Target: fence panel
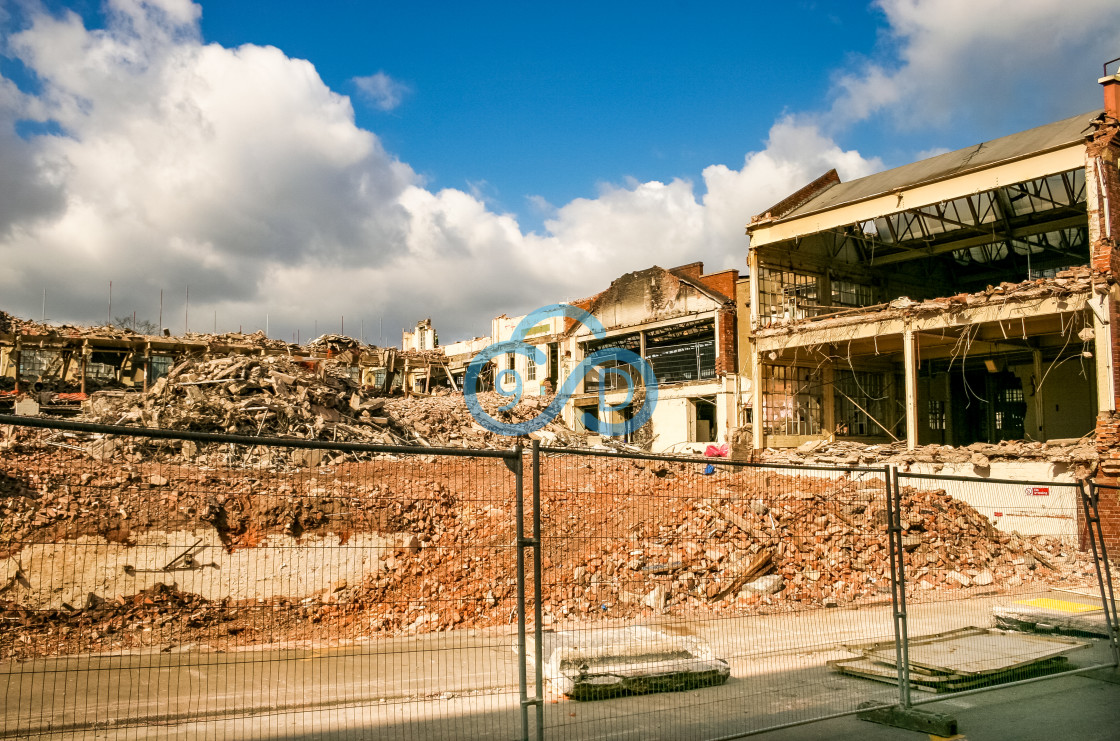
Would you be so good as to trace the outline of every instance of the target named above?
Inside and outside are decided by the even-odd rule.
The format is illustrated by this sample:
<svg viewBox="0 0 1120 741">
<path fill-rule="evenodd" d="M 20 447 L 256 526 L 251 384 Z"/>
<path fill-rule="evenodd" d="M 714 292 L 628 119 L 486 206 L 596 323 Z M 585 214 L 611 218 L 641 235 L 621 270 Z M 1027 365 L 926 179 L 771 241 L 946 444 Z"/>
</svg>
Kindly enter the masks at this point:
<svg viewBox="0 0 1120 741">
<path fill-rule="evenodd" d="M 543 451 L 540 464 L 542 577 L 536 592 L 541 598 L 545 696 L 546 738 L 710 739 L 744 734 L 854 712 L 862 702 L 894 704 L 898 692 L 886 685 L 843 677 L 828 662 L 852 655 L 843 646 L 893 638 L 887 532 L 886 470 L 765 466 L 644 456 L 600 455 L 555 449 Z"/>
<path fill-rule="evenodd" d="M 977 691 L 1110 662 L 1097 631 L 1103 628 L 1101 592 L 1093 554 L 1078 547 L 1079 486 L 1075 483 L 1002 480 L 897 472 L 905 584 L 908 666 L 913 705 L 935 700 L 939 693 Z"/>
<path fill-rule="evenodd" d="M 49 423 L 3 418 L 0 433 L 0 683 L 5 692 L 0 736 L 197 737 L 272 738 L 311 733 L 325 737 L 353 728 L 388 738 L 512 738 L 520 735 L 516 642 L 515 493 L 517 478 L 507 463 L 520 460 L 517 451 L 456 451 L 251 441 L 231 437 L 113 430 L 56 422 L 51 430 L 12 425 Z"/>
</svg>

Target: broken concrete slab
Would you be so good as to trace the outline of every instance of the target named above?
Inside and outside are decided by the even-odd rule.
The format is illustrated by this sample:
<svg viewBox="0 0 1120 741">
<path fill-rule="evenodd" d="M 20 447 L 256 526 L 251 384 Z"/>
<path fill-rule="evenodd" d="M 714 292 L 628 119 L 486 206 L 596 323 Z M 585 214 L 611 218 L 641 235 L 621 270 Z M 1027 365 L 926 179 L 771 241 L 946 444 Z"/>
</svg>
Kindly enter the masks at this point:
<svg viewBox="0 0 1120 741">
<path fill-rule="evenodd" d="M 909 682 L 915 689 L 940 693 L 968 690 L 1071 669 L 1066 654 L 1089 647 L 1088 643 L 1071 639 L 1014 633 L 971 627 L 912 639 L 909 643 Z M 828 666 L 841 673 L 894 684 L 899 680 L 894 640 L 845 648 L 860 656 L 830 661 Z"/>
<path fill-rule="evenodd" d="M 716 658 L 708 642 L 694 636 L 675 636 L 643 626 L 619 628 L 591 628 L 579 631 L 548 632 L 544 634 L 543 675 L 555 690 L 574 699 L 585 700 L 603 699 L 620 695 L 681 690 L 723 684 L 731 674 L 727 660 Z"/>
<path fill-rule="evenodd" d="M 992 611 L 995 623 L 999 628 L 1034 633 L 1052 633 L 1068 635 L 1109 637 L 1109 630 L 1105 613 L 1099 605 L 1092 605 L 1079 601 L 1044 598 L 1034 598 L 1007 605 L 995 606 Z"/>
</svg>

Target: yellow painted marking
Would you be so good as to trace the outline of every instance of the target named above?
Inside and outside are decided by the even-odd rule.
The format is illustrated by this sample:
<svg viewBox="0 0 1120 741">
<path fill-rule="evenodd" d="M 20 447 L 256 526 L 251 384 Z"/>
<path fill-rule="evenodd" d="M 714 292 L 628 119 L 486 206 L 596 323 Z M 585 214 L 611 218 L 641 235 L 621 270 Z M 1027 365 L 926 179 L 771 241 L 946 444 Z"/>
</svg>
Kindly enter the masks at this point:
<svg viewBox="0 0 1120 741">
<path fill-rule="evenodd" d="M 942 737 L 934 734 L 930 734 L 929 737 L 931 741 L 967 741 L 967 737 L 962 734 L 958 734 L 948 737 Z"/>
<path fill-rule="evenodd" d="M 1049 598 L 1038 598 L 1030 600 L 1017 602 L 1019 604 L 1066 613 L 1078 613 L 1098 610 L 1102 608 L 1091 605 L 1060 600 Z"/>
</svg>

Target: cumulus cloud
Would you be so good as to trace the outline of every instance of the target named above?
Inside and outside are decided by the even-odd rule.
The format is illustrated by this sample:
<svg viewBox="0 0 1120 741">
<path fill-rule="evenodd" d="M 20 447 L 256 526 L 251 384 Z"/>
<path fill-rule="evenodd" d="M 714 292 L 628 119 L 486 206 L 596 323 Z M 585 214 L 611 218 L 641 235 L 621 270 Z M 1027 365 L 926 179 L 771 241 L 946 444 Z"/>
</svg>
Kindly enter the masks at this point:
<svg viewBox="0 0 1120 741">
<path fill-rule="evenodd" d="M 203 41 L 198 28 L 199 8 L 186 0 L 111 0 L 104 29 L 87 29 L 77 14 L 35 12 L 25 30 L 9 35 L 6 53 L 16 56 L 39 80 L 33 95 L 0 78 L 0 281 L 2 309 L 37 316 L 43 289 L 47 289 L 49 318 L 87 323 L 105 318 L 108 281 L 113 280 L 114 311 L 155 319 L 164 289 L 164 324 L 181 330 L 189 285 L 191 328 L 228 330 L 270 327 L 274 337 L 342 329 L 376 342 L 381 319 L 386 341 L 399 342 L 399 330 L 420 316 L 432 316 L 445 340 L 485 333 L 493 315 L 524 313 L 539 304 L 591 295 L 623 273 L 658 264 L 668 267 L 703 259 L 709 269 L 745 266 L 747 220 L 834 166 L 846 180 L 870 173 L 882 164 L 838 145 L 816 122 L 827 118 L 785 117 L 774 124 L 763 147 L 735 163 L 710 165 L 696 179 L 603 183 L 595 196 L 555 205 L 528 195 L 528 202 L 545 220 L 541 232 L 528 231 L 496 205 L 484 183 L 431 191 L 411 167 L 386 151 L 377 135 L 356 125 L 350 99 L 327 88 L 310 62 L 289 58 L 280 49 L 251 45 L 229 48 Z M 914 107 L 917 112 L 959 108 L 961 99 L 938 87 L 957 69 L 946 53 L 980 54 L 957 41 L 921 0 L 885 0 L 901 66 L 889 68 L 869 62 L 842 80 L 849 119 L 875 114 L 915 85 L 939 98 Z M 381 72 L 365 91 L 392 109 L 403 90 Z M 1061 21 L 1054 33 L 1069 42 L 1075 29 Z M 1031 64 L 1019 68 L 1025 80 L 1039 73 Z"/>
<path fill-rule="evenodd" d="M 409 90 L 407 86 L 393 79 L 382 70 L 372 75 L 353 78 L 353 82 L 364 98 L 383 111 L 390 111 L 398 107 Z"/>
<path fill-rule="evenodd" d="M 945 125 L 962 116 L 982 124 L 1001 126 L 1022 119 L 1025 106 L 1042 122 L 1075 115 L 1099 105 L 1100 94 L 1095 84 L 1102 62 L 1116 55 L 1116 30 L 1120 22 L 1120 5 L 1113 0 L 1086 0 L 1074 3 L 1056 3 L 1050 0 L 876 0 L 888 23 L 878 54 L 835 76 L 838 92 L 828 120 L 843 126 L 881 114 L 903 128 Z"/>
<path fill-rule="evenodd" d="M 155 318 L 159 289 L 165 289 L 165 323 L 178 329 L 188 285 L 195 325 L 209 330 L 216 312 L 220 329 L 269 327 L 279 337 L 341 327 L 358 334 L 361 321 L 386 320 L 386 338 L 395 342 L 399 328 L 420 315 L 437 317 L 445 338 L 484 332 L 492 315 L 527 311 L 538 303 L 580 297 L 604 288 L 615 276 L 656 263 L 667 266 L 704 258 L 712 267 L 743 266 L 743 227 L 751 214 L 834 165 L 852 177 L 875 166 L 825 140 L 811 127 L 784 120 L 774 127 L 765 151 L 748 155 L 741 170 L 716 165 L 703 172 L 702 195 L 691 181 L 605 183 L 596 198 L 578 199 L 559 207 L 537 202 L 547 216 L 545 234 L 524 233 L 514 216 L 496 211 L 484 185 L 430 192 L 410 167 L 387 153 L 374 133 L 356 127 L 350 101 L 326 87 L 312 65 L 270 47 L 205 45 L 197 32 L 198 8 L 188 2 L 113 0 L 106 29 L 88 30 L 76 14 L 36 15 L 28 28 L 12 36 L 8 47 L 42 82 L 42 91 L 31 97 L 0 79 L 1 175 L 21 197 L 0 204 L 0 252 L 7 267 L 0 280 L 6 309 L 33 313 L 46 287 L 50 314 L 59 320 L 98 321 L 112 279 L 116 306 Z M 381 73 L 358 81 L 360 87 L 391 108 L 403 88 Z M 61 133 L 19 137 L 14 133 L 16 120 L 51 121 Z"/>
</svg>

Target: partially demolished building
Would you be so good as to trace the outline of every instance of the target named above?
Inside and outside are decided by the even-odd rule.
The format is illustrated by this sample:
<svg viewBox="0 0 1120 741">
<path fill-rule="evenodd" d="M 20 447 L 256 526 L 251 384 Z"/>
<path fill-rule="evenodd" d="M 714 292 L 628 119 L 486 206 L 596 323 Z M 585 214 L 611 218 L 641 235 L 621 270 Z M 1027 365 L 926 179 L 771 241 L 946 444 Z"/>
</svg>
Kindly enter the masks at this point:
<svg viewBox="0 0 1120 741">
<path fill-rule="evenodd" d="M 682 452 L 702 449 L 705 444 L 727 439 L 728 428 L 736 426 L 736 400 L 738 391 L 735 300 L 738 278 L 736 269 L 705 274 L 699 262 L 667 270 L 656 266 L 622 276 L 588 302 L 587 311 L 603 325 L 604 337 L 594 337 L 589 327 L 577 324 L 567 330 L 572 368 L 588 354 L 604 348 L 619 347 L 633 351 L 649 363 L 658 381 L 658 402 L 646 434 L 652 450 Z M 617 386 L 619 376 L 602 369 L 585 377 L 565 410 L 565 420 L 571 428 L 594 431 L 598 428 L 600 392 L 610 406 L 621 404 L 627 395 L 625 389 Z M 633 413 L 636 403 L 613 415 Z"/>
<path fill-rule="evenodd" d="M 1114 479 L 1120 471 L 1120 423 L 1117 390 L 1120 211 L 1120 75 L 1102 77 L 1106 108 L 848 182 L 831 171 L 750 221 L 750 299 L 740 371 L 749 390 L 742 400 L 754 448 L 794 447 L 820 440 L 960 446 L 1009 440 L 1041 441 L 1096 436 L 1101 476 Z"/>
<path fill-rule="evenodd" d="M 1115 409 L 1113 362 L 1114 241 L 1110 229 L 1120 212 L 1107 193 L 1116 179 L 1115 151 L 1116 111 L 1083 115 L 842 184 L 832 171 L 750 222 L 750 348 L 740 369 L 750 380 L 754 447 L 784 447 L 826 437 L 874 442 L 906 440 L 908 447 L 933 443 L 956 445 L 1012 439 L 1043 440 L 1084 436 Z"/>
</svg>

